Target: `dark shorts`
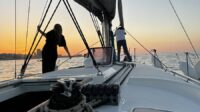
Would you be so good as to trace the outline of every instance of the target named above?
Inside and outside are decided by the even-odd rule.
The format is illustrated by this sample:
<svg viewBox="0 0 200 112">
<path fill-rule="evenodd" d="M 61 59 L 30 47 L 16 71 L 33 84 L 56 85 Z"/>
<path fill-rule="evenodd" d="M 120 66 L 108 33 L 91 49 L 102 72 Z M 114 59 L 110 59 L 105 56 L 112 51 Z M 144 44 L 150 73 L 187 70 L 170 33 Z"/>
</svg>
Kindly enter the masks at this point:
<svg viewBox="0 0 200 112">
<path fill-rule="evenodd" d="M 121 40 L 117 41 L 117 43 L 118 56 L 117 60 L 120 61 L 120 57 L 121 47 L 123 47 L 124 54 L 126 55 L 129 61 L 131 61 L 132 60 L 127 47 L 126 40 Z"/>
</svg>

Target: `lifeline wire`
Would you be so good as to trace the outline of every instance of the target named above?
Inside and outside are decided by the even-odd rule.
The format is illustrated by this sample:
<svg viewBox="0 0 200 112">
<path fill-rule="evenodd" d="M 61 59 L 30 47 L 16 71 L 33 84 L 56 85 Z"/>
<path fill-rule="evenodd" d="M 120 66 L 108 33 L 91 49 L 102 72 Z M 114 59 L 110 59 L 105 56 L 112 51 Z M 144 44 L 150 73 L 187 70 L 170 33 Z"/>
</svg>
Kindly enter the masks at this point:
<svg viewBox="0 0 200 112">
<path fill-rule="evenodd" d="M 28 62 L 28 61 L 30 58 L 32 54 L 31 53 L 33 47 L 35 43 L 37 37 L 39 33 L 37 30 L 37 33 L 36 33 L 33 41 L 28 53 L 25 60 L 24 59 L 24 64 L 22 66 L 21 71 L 21 75 L 23 75 L 26 69 Z M 48 7 L 46 10 L 46 11 L 42 20 L 40 24 L 40 26 L 43 24 L 44 20 L 51 5 L 52 1 L 53 0 L 50 0 Z"/>
<path fill-rule="evenodd" d="M 169 0 L 169 2 L 178 20 L 186 36 L 189 41 L 189 42 L 197 57 L 198 59 L 199 57 L 195 49 L 194 45 L 193 45 L 191 40 L 182 22 L 178 14 L 175 9 L 175 8 L 172 3 L 171 0 Z"/>
<path fill-rule="evenodd" d="M 29 0 L 28 8 L 28 12 L 27 23 L 27 28 L 26 35 L 25 48 L 25 56 L 26 54 L 27 46 L 27 42 L 29 30 L 29 22 L 30 12 L 30 8 L 31 0 Z"/>
<path fill-rule="evenodd" d="M 86 50 L 88 50 L 86 48 L 78 52 L 74 55 L 75 56 L 81 53 Z M 57 67 L 61 66 L 63 64 L 69 60 L 70 59 L 66 59 L 66 60 L 59 64 Z M 89 47 L 91 47 L 95 45 L 101 41 L 98 41 L 96 42 Z M 74 56 L 72 56 L 72 57 L 73 57 Z"/>
<path fill-rule="evenodd" d="M 15 62 L 15 78 L 17 77 L 16 73 L 17 75 L 16 70 L 16 41 L 17 35 L 16 34 L 17 26 L 17 22 L 16 24 L 17 20 L 17 4 L 16 0 L 15 1 L 15 56 L 14 54 Z"/>
<path fill-rule="evenodd" d="M 88 52 L 92 59 L 94 65 L 99 72 L 101 71 L 98 69 L 98 68 L 97 64 L 91 51 L 90 50 L 90 49 L 84 35 L 82 31 L 76 18 L 70 5 L 68 1 L 69 0 L 63 0 L 64 4 L 72 19 L 81 37 L 88 51 Z"/>
<path fill-rule="evenodd" d="M 125 29 L 128 34 L 141 46 L 151 55 L 154 56 L 147 48 L 143 45 L 131 34 Z M 165 68 L 165 69 L 169 68 L 163 63 L 162 63 L 158 57 L 155 57 L 155 59 L 157 59 Z"/>
</svg>

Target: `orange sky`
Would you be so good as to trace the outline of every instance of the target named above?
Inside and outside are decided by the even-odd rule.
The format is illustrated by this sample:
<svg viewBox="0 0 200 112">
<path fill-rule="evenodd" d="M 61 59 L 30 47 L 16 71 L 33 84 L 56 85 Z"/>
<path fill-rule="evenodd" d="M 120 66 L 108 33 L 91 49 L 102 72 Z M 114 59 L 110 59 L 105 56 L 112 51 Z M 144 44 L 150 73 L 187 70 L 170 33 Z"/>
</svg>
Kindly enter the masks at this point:
<svg viewBox="0 0 200 112">
<path fill-rule="evenodd" d="M 192 51 L 191 47 L 180 25 L 169 4 L 167 1 L 153 0 L 154 2 L 146 0 L 124 0 L 124 15 L 125 25 L 126 29 L 134 35 L 136 39 L 142 43 L 146 47 L 150 50 L 154 48 L 158 50 L 158 52 L 181 52 Z M 199 13 L 200 7 L 196 4 L 200 4 L 200 1 L 196 0 L 180 0 L 176 1 L 173 1 L 176 8 L 186 28 L 197 51 L 200 51 L 200 46 L 199 44 L 200 40 L 199 35 L 200 37 L 200 21 L 199 23 L 200 17 Z M 0 0 L 0 12 L 1 14 L 6 12 L 6 14 L 0 18 L 0 53 L 13 53 L 14 51 L 15 40 L 14 35 L 14 0 Z M 75 54 L 85 48 L 83 43 L 72 22 L 69 16 L 63 6 L 62 4 L 51 23 L 47 31 L 51 30 L 54 24 L 58 23 L 62 24 L 64 31 L 64 35 L 68 44 L 69 49 L 72 54 Z M 18 1 L 17 10 L 17 53 L 24 53 L 25 46 L 25 42 L 26 28 L 28 0 L 22 0 Z M 84 9 L 75 3 L 71 3 L 77 18 L 90 46 L 91 45 L 98 40 L 95 30 L 88 12 Z M 36 32 L 36 27 L 39 22 L 44 5 L 46 1 L 37 0 L 33 0 L 31 6 L 30 21 L 28 41 L 28 48 L 29 48 Z M 132 53 L 134 48 L 137 48 L 137 52 L 144 52 L 143 48 L 136 43 L 128 34 L 127 37 L 127 43 Z M 113 21 L 113 30 L 119 23 L 117 14 L 116 17 Z M 59 54 L 65 55 L 64 51 L 59 47 Z M 43 39 L 39 47 L 40 49 L 44 45 L 45 39 Z M 8 5 L 13 8 L 7 8 Z M 46 24 L 46 20 L 44 24 Z M 96 45 L 99 46 L 100 44 Z"/>
</svg>

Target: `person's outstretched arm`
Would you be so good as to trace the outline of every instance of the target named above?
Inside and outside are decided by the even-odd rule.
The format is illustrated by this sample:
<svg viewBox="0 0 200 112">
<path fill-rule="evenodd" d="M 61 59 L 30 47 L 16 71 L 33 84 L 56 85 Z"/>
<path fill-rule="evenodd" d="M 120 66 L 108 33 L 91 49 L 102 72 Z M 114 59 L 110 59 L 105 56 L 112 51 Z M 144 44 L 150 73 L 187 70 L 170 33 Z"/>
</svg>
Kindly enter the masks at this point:
<svg viewBox="0 0 200 112">
<path fill-rule="evenodd" d="M 113 35 L 115 38 L 117 29 L 117 27 L 114 32 L 113 30 L 114 34 Z"/>
<path fill-rule="evenodd" d="M 46 32 L 45 34 L 42 30 L 41 32 L 41 28 L 40 30 L 41 26 L 37 26 L 37 28 L 38 32 L 42 34 L 42 35 L 46 37 Z"/>
<path fill-rule="evenodd" d="M 67 53 L 69 57 L 70 59 L 71 57 L 71 55 L 69 51 L 67 46 L 64 46 L 64 48 Z"/>
</svg>

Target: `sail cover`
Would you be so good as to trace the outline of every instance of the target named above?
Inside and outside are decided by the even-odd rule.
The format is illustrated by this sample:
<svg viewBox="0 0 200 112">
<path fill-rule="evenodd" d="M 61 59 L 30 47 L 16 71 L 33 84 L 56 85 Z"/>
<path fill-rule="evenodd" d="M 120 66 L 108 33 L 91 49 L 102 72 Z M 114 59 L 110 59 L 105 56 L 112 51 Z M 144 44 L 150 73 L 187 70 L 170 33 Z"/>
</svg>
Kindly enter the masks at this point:
<svg viewBox="0 0 200 112">
<path fill-rule="evenodd" d="M 115 17 L 116 1 L 117 0 L 73 0 L 78 3 L 88 10 L 88 11 L 93 13 L 94 15 L 98 17 L 100 21 L 103 21 L 103 18 L 102 13 L 104 13 L 106 17 L 107 17 L 109 21 L 113 21 L 111 20 Z"/>
</svg>

